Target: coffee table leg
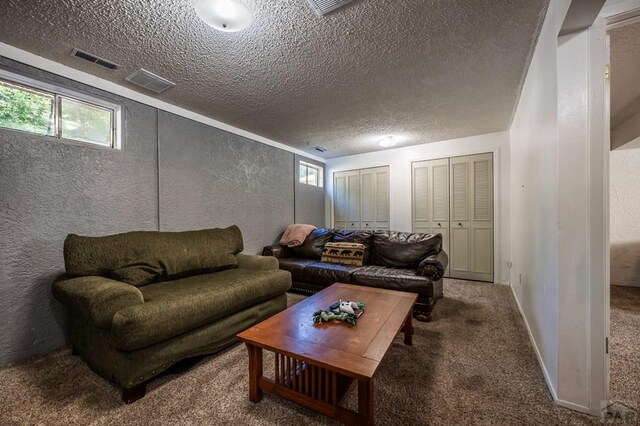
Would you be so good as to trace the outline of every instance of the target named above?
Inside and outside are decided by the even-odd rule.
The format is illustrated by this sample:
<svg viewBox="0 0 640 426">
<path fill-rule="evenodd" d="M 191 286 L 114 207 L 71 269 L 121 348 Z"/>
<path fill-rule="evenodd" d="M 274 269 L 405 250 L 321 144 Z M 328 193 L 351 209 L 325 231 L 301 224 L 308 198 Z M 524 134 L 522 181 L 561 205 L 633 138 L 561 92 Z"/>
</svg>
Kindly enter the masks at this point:
<svg viewBox="0 0 640 426">
<path fill-rule="evenodd" d="M 404 333 L 404 341 L 405 345 L 412 345 L 412 338 L 414 330 L 413 328 L 412 321 L 412 313 L 409 313 L 405 322 L 404 329 L 403 327 Z"/>
<path fill-rule="evenodd" d="M 373 379 L 369 380 L 358 380 L 358 416 L 360 425 L 374 425 L 374 392 Z"/>
<path fill-rule="evenodd" d="M 263 359 L 262 348 L 246 343 L 249 354 L 249 398 L 251 402 L 257 403 L 261 401 L 263 397 L 263 390 L 258 386 L 263 374 Z"/>
</svg>

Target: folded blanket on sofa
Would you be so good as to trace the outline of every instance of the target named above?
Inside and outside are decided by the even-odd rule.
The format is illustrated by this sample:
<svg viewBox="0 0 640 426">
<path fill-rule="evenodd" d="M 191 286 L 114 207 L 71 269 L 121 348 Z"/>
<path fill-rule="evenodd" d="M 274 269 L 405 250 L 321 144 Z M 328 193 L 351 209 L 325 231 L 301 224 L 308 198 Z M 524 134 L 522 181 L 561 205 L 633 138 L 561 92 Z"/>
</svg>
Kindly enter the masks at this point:
<svg viewBox="0 0 640 426">
<path fill-rule="evenodd" d="M 296 247 L 302 245 L 307 236 L 313 231 L 318 228 L 314 227 L 316 226 L 305 224 L 290 224 L 287 228 L 282 237 L 279 244 L 289 247 Z"/>
</svg>

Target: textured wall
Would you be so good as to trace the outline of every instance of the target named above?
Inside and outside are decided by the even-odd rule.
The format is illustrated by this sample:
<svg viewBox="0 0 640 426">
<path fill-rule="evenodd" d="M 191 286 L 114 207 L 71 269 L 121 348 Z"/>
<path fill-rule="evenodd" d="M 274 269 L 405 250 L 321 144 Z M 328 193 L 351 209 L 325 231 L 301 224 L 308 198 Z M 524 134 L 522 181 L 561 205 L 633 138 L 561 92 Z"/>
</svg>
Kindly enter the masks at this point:
<svg viewBox="0 0 640 426">
<path fill-rule="evenodd" d="M 198 123 L 28 67 L 0 57 L 1 68 L 104 98 L 123 105 L 123 151 L 117 151 L 61 142 L 55 139 L 0 129 L 0 366 L 61 347 L 65 343 L 66 311 L 51 295 L 51 281 L 64 270 L 62 247 L 66 234 L 103 235 L 136 230 L 182 230 L 238 224 L 243 232 L 246 252 L 257 252 L 265 245 L 275 241 L 288 223 L 294 220 L 294 195 L 293 154 Z M 311 196 L 303 195 L 306 205 L 324 204 L 324 193 L 320 191 Z"/>
<path fill-rule="evenodd" d="M 326 169 L 324 176 L 324 183 L 323 187 L 317 187 L 299 183 L 299 162 L 303 161 L 320 166 L 324 168 L 324 164 L 318 162 L 301 156 L 296 155 L 293 168 L 295 187 L 295 222 L 311 224 L 320 227 L 325 226 L 325 204 L 324 195 L 327 184 L 327 180 Z"/>
<path fill-rule="evenodd" d="M 69 144 L 50 138 L 0 130 L 0 365 L 60 347 L 64 342 L 65 317 L 63 308 L 52 298 L 50 289 L 53 278 L 64 270 L 62 251 L 63 241 L 68 233 L 99 235 L 138 229 L 153 230 L 157 228 L 157 156 L 156 109 L 100 93 L 103 97 L 121 104 L 126 122 L 123 137 L 123 151 L 117 151 Z M 74 89 L 90 93 L 96 91 L 0 58 L 1 67 L 53 83 L 64 84 Z"/>
<path fill-rule="evenodd" d="M 640 286 L 640 175 L 638 171 L 640 167 L 640 148 L 633 149 L 619 149 L 610 152 L 610 203 L 611 281 L 611 285 Z"/>
<path fill-rule="evenodd" d="M 294 154 L 280 150 L 171 114 L 160 111 L 159 116 L 160 230 L 184 230 L 211 227 L 224 227 L 236 223 L 242 230 L 246 252 L 258 253 L 264 245 L 273 242 L 289 223 L 293 222 L 294 189 L 292 167 Z"/>
</svg>

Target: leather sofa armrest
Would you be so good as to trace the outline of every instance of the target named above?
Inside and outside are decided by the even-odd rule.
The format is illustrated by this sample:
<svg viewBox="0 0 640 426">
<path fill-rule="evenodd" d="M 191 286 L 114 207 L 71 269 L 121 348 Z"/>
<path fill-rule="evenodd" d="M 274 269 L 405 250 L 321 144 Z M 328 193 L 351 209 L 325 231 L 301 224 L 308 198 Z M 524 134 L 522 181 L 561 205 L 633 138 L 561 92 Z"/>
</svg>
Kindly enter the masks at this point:
<svg viewBox="0 0 640 426">
<path fill-rule="evenodd" d="M 443 277 L 448 264 L 448 256 L 444 250 L 440 250 L 439 252 L 429 255 L 420 263 L 416 272 L 417 275 L 425 276 L 429 278 L 433 281 L 438 281 Z"/>
<path fill-rule="evenodd" d="M 280 245 L 274 245 L 270 246 L 266 246 L 264 247 L 262 252 L 262 256 L 271 256 L 277 258 L 284 258 L 286 253 L 286 247 L 284 247 Z"/>
<path fill-rule="evenodd" d="M 238 268 L 250 269 L 255 270 L 275 270 L 279 269 L 279 263 L 276 257 L 268 256 L 250 255 L 241 253 L 237 255 L 238 263 Z"/>
<path fill-rule="evenodd" d="M 143 295 L 135 286 L 99 276 L 90 276 L 71 278 L 63 276 L 54 282 L 52 289 L 54 297 L 67 307 L 71 312 L 86 319 L 99 328 L 109 329 L 116 313 L 123 308 L 144 303 Z"/>
</svg>

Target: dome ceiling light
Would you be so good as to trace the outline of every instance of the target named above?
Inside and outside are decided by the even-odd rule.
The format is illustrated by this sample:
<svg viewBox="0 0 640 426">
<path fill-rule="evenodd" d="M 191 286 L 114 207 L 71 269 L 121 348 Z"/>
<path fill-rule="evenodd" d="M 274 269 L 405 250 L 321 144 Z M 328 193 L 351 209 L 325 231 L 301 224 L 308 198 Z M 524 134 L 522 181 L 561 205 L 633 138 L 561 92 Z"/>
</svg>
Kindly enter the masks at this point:
<svg viewBox="0 0 640 426">
<path fill-rule="evenodd" d="M 387 136 L 379 141 L 378 143 L 381 147 L 385 148 L 389 148 L 395 146 L 397 143 L 393 136 Z"/>
<path fill-rule="evenodd" d="M 252 17 L 248 8 L 243 4 L 236 0 L 196 0 L 194 7 L 197 14 L 206 24 L 220 31 L 227 32 L 237 32 L 246 29 L 252 23 Z"/>
</svg>

